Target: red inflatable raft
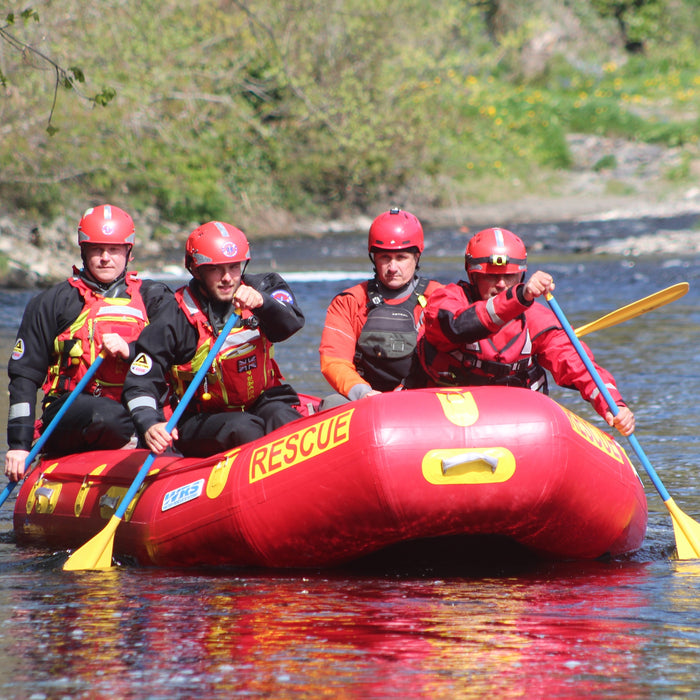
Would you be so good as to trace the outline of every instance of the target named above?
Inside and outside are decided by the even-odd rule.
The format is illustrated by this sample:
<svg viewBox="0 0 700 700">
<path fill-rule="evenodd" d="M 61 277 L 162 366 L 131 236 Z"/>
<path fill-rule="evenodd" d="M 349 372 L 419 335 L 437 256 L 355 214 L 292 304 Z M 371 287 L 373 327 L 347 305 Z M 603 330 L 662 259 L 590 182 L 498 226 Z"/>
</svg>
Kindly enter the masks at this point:
<svg viewBox="0 0 700 700">
<path fill-rule="evenodd" d="M 527 390 L 494 387 L 447 390 L 428 389 L 388 393 L 300 419 L 257 441 L 205 459 L 167 455 L 158 458 L 115 533 L 114 558 L 162 566 L 324 567 L 350 562 L 400 543 L 485 535 L 505 538 L 540 556 L 561 559 L 582 559 L 633 552 L 642 544 L 648 518 L 644 489 L 624 450 L 611 437 L 544 395 Z M 91 452 L 43 461 L 25 480 L 16 499 L 14 527 L 20 541 L 65 548 L 76 548 L 104 528 L 147 456 L 145 449 Z"/>
</svg>

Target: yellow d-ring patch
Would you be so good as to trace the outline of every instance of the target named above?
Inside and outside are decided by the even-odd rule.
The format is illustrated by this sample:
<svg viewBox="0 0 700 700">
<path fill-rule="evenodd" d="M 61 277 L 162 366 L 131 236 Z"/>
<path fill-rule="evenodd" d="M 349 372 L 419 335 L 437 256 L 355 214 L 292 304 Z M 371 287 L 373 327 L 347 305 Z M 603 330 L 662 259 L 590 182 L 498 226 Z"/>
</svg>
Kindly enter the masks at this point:
<svg viewBox="0 0 700 700">
<path fill-rule="evenodd" d="M 437 485 L 454 484 L 476 484 L 499 483 L 505 482 L 513 476 L 516 467 L 514 455 L 504 447 L 468 448 L 459 448 L 430 450 L 424 457 L 422 463 L 422 470 L 424 477 L 429 483 Z"/>
<path fill-rule="evenodd" d="M 36 503 L 38 505 L 37 490 L 44 486 L 47 481 L 44 477 L 49 474 L 58 466 L 58 462 L 56 462 L 44 469 L 44 470 L 35 482 L 32 487 L 26 501 L 25 506 L 27 514 L 31 514 L 34 509 Z M 56 503 L 50 510 L 52 513 Z M 60 486 L 58 492 L 60 495 Z M 37 512 L 43 512 L 37 509 Z"/>
<path fill-rule="evenodd" d="M 84 479 L 77 494 L 74 506 L 74 513 L 76 517 L 79 517 L 81 513 L 90 488 L 95 482 L 89 481 L 90 477 L 95 477 L 100 475 L 108 465 L 105 463 L 92 470 Z"/>
<path fill-rule="evenodd" d="M 226 484 L 230 470 L 237 456 L 241 452 L 241 448 L 237 448 L 225 454 L 224 458 L 218 462 L 212 469 L 208 478 L 206 488 L 206 494 L 211 499 L 218 497 L 222 492 Z"/>
<path fill-rule="evenodd" d="M 458 426 L 469 426 L 474 424 L 480 415 L 472 393 L 468 391 L 450 390 L 441 390 L 435 394 L 440 401 L 444 413 L 447 419 Z"/>
</svg>

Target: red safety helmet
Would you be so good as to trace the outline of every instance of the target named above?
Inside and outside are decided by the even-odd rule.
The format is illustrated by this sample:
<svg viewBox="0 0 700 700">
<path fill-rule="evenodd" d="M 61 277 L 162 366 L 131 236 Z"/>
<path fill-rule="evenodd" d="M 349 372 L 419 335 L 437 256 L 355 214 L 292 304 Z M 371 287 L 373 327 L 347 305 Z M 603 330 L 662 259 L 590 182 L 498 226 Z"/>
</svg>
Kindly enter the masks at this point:
<svg viewBox="0 0 700 700">
<path fill-rule="evenodd" d="M 130 215 L 117 206 L 106 204 L 87 209 L 80 220 L 78 227 L 78 245 L 89 244 L 116 244 L 133 246 L 135 242 L 135 230 L 134 223 Z"/>
<path fill-rule="evenodd" d="M 421 224 L 417 217 L 410 213 L 396 208 L 392 209 L 378 216 L 370 226 L 368 240 L 368 250 L 370 254 L 379 249 L 394 251 L 415 248 L 420 255 L 424 249 L 424 236 Z"/>
<path fill-rule="evenodd" d="M 185 266 L 191 273 L 201 265 L 213 265 L 249 261 L 250 257 L 249 244 L 245 235 L 241 230 L 229 224 L 218 221 L 211 221 L 200 226 L 191 233 L 186 242 Z"/>
<path fill-rule="evenodd" d="M 472 274 L 513 274 L 520 273 L 524 276 L 527 266 L 527 253 L 523 241 L 509 230 L 498 228 L 488 228 L 477 233 L 468 242 L 465 252 L 465 269 L 472 284 Z"/>
</svg>

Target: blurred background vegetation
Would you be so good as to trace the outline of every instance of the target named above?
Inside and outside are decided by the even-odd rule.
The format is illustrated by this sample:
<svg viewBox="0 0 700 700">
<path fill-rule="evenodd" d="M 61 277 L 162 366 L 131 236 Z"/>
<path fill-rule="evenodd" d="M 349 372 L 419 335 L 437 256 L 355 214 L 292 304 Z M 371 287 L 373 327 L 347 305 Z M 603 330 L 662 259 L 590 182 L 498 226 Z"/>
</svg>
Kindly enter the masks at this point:
<svg viewBox="0 0 700 700">
<path fill-rule="evenodd" d="M 19 5 L 12 0 L 0 23 L 0 205 L 6 215 L 33 215 L 43 220 L 105 200 L 182 225 L 220 217 L 253 232 L 274 229 L 289 218 L 331 218 L 383 210 L 391 203 L 436 207 L 546 193 L 573 162 L 566 136 L 576 133 L 615 137 L 681 149 L 678 165 L 664 175 L 669 182 L 690 180 L 700 132 L 700 4 L 697 0 L 351 0 L 99 0 L 49 0 Z"/>
</svg>

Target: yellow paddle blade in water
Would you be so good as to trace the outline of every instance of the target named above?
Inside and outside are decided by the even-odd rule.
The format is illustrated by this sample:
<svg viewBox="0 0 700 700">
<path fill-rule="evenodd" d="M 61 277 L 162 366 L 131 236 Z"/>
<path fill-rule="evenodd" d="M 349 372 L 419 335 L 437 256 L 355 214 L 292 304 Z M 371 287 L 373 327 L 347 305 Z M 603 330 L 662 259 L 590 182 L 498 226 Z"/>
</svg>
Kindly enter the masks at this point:
<svg viewBox="0 0 700 700">
<path fill-rule="evenodd" d="M 575 334 L 579 338 L 589 333 L 621 323 L 676 300 L 687 293 L 689 286 L 688 282 L 682 282 L 662 290 L 614 311 L 590 323 L 576 329 Z"/>
<path fill-rule="evenodd" d="M 672 519 L 676 542 L 677 556 L 679 560 L 688 560 L 700 558 L 700 524 L 682 511 L 675 503 L 671 497 L 665 503 L 671 515 Z"/>
<path fill-rule="evenodd" d="M 112 556 L 115 531 L 121 520 L 118 516 L 112 516 L 107 525 L 96 535 L 78 549 L 74 551 L 63 566 L 63 570 L 107 570 L 112 568 Z"/>
</svg>

